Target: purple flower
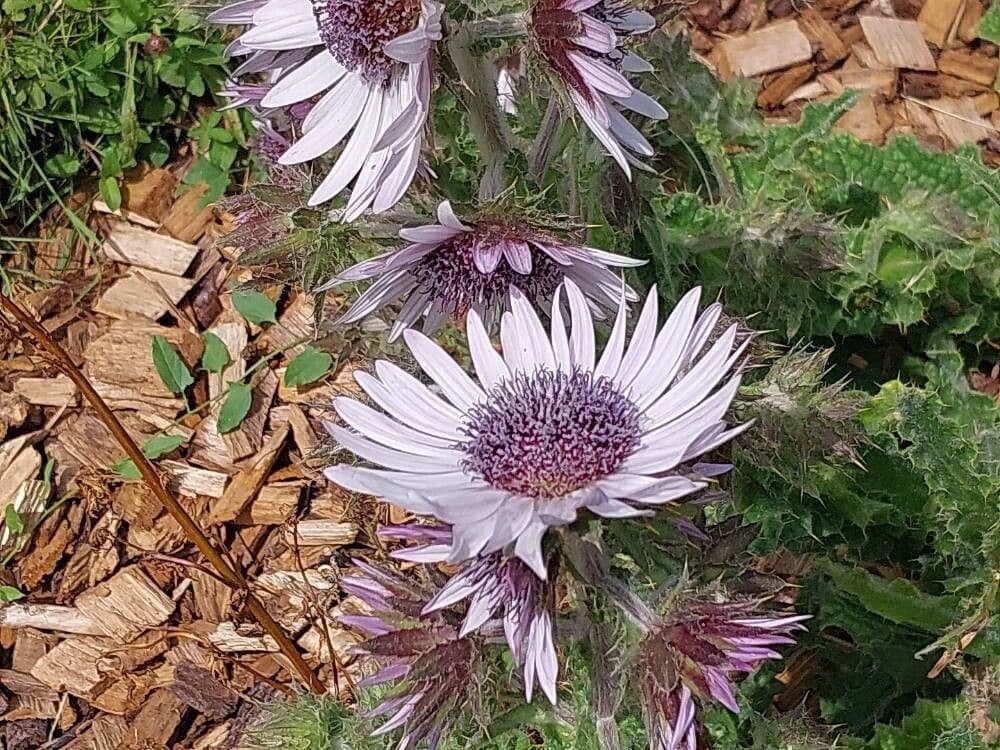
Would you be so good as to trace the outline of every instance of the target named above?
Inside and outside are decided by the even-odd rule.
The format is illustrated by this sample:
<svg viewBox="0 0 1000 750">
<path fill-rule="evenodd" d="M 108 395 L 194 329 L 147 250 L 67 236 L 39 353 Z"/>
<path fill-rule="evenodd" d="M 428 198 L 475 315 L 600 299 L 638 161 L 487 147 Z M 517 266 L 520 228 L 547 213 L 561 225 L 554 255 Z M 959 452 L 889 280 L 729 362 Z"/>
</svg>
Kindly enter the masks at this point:
<svg viewBox="0 0 1000 750">
<path fill-rule="evenodd" d="M 447 317 L 459 318 L 470 310 L 476 311 L 489 331 L 504 309 L 509 309 L 511 290 L 516 287 L 536 306 L 548 301 L 564 279 L 572 279 L 594 305 L 609 310 L 616 309 L 623 285 L 612 269 L 639 265 L 645 262 L 563 241 L 534 226 L 528 219 L 497 214 L 463 222 L 455 214 L 447 200 L 438 206 L 438 223 L 399 230 L 400 237 L 410 244 L 348 268 L 319 289 L 327 289 L 347 282 L 376 279 L 339 321 L 345 324 L 357 322 L 387 305 L 406 299 L 389 336 L 392 341 L 423 316 L 425 333 L 433 333 Z M 629 301 L 638 298 L 629 287 L 625 290 Z"/>
<path fill-rule="evenodd" d="M 397 750 L 413 748 L 423 741 L 432 750 L 455 721 L 460 710 L 466 706 L 470 682 L 476 673 L 478 644 L 471 639 L 459 635 L 454 625 L 440 615 L 429 619 L 421 615 L 427 603 L 423 590 L 416 584 L 395 573 L 361 560 L 353 560 L 359 572 L 342 578 L 342 589 L 364 601 L 372 610 L 372 615 L 342 615 L 340 621 L 370 636 L 359 648 L 380 663 L 380 668 L 359 682 L 360 688 L 396 682 L 395 687 L 381 703 L 368 713 L 368 717 L 388 716 L 387 720 L 373 732 L 373 736 L 381 736 L 399 728 L 404 728 Z"/>
<path fill-rule="evenodd" d="M 750 603 L 719 604 L 687 599 L 675 604 L 667 615 L 657 619 L 649 612 L 644 625 L 648 632 L 636 656 L 635 673 L 643 699 L 643 711 L 652 750 L 694 750 L 697 746 L 695 717 L 697 705 L 716 701 L 737 714 L 739 710 L 731 677 L 736 674 L 753 672 L 764 660 L 782 658 L 772 646 L 793 644 L 792 632 L 806 629 L 800 623 L 810 616 L 755 616 Z"/>
<path fill-rule="evenodd" d="M 646 61 L 621 49 L 618 34 L 628 35 L 646 32 L 655 24 L 652 17 L 620 0 L 537 0 L 533 9 L 531 28 L 539 50 L 552 72 L 564 86 L 575 108 L 589 128 L 627 174 L 631 175 L 629 163 L 638 163 L 634 154 L 651 157 L 653 149 L 644 136 L 624 117 L 619 108 L 630 110 L 656 120 L 665 119 L 668 113 L 655 101 L 635 88 L 623 73 L 649 72 L 652 68 Z"/>
<path fill-rule="evenodd" d="M 583 509 L 608 518 L 642 516 L 707 486 L 707 479 L 678 469 L 726 442 L 750 425 L 729 428 L 723 419 L 741 382 L 738 367 L 747 342 L 737 346 L 735 324 L 707 347 L 722 308 L 717 303 L 698 316 L 699 289 L 687 293 L 657 334 L 657 293 L 651 291 L 627 347 L 625 296 L 601 357 L 596 356 L 593 324 L 586 297 L 568 278 L 553 301 L 551 337 L 523 293 L 511 290 L 511 311 L 504 314 L 500 328 L 503 355 L 495 350 L 475 309 L 466 316 L 469 348 L 478 379 L 473 379 L 438 345 L 416 330 L 403 335 L 417 362 L 439 387 L 440 395 L 400 368 L 384 360 L 375 364 L 375 376 L 358 371 L 357 383 L 385 413 L 346 396 L 335 399 L 334 408 L 348 426 L 326 425 L 340 446 L 383 469 L 340 464 L 326 469 L 327 478 L 348 490 L 374 495 L 414 513 L 433 517 L 452 526 L 453 544 L 448 560 L 455 562 L 506 550 L 526 563 L 541 579 L 547 576 L 541 540 L 549 527 L 572 523 Z M 561 298 L 564 289 L 573 329 L 567 335 Z"/>
<path fill-rule="evenodd" d="M 302 122 L 302 134 L 280 158 L 284 166 L 309 162 L 344 144 L 335 164 L 310 199 L 310 205 L 318 205 L 334 197 L 354 182 L 343 219 L 349 222 L 367 210 L 385 211 L 400 199 L 412 181 L 418 165 L 424 123 L 429 111 L 431 88 L 431 54 L 441 35 L 442 4 L 434 0 L 396 0 L 387 3 L 370 0 L 246 0 L 229 5 L 209 17 L 218 23 L 240 23 L 249 27 L 230 47 L 230 53 L 251 56 L 236 74 L 281 70 L 260 102 L 262 108 L 287 108 L 321 97 Z"/>
<path fill-rule="evenodd" d="M 526 699 L 531 701 L 536 682 L 551 702 L 555 705 L 558 662 L 553 635 L 553 620 L 554 592 L 550 583 L 539 579 L 521 560 L 494 553 L 470 562 L 445 585 L 424 609 L 425 613 L 438 611 L 469 598 L 468 610 L 458 635 L 463 636 L 478 629 L 502 609 L 505 636 L 515 661 L 523 668 Z"/>
</svg>

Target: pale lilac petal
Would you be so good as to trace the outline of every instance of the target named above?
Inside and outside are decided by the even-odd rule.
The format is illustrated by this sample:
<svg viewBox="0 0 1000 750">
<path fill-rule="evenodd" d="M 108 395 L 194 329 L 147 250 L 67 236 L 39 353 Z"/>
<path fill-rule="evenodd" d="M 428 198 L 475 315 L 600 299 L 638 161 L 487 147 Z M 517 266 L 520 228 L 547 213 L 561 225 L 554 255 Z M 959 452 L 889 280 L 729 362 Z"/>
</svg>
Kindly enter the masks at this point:
<svg viewBox="0 0 1000 750">
<path fill-rule="evenodd" d="M 450 356 L 438 345 L 426 336 L 416 331 L 409 330 L 404 333 L 405 341 L 423 370 L 440 386 L 444 394 L 455 406 L 464 411 L 468 411 L 476 404 L 485 400 L 486 396 L 482 390 Z"/>
</svg>

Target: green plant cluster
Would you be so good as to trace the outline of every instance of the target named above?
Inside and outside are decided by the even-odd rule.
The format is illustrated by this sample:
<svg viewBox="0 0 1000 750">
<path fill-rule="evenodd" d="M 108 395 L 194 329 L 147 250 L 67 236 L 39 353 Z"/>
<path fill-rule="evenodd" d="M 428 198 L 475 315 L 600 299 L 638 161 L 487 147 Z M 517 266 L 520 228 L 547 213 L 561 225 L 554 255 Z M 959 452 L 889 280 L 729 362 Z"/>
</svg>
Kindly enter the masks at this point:
<svg viewBox="0 0 1000 750">
<path fill-rule="evenodd" d="M 175 146 L 189 136 L 198 140 L 200 158 L 194 178 L 208 180 L 219 196 L 229 183 L 229 170 L 237 158 L 244 132 L 235 113 L 213 113 L 202 123 L 198 107 L 212 100 L 225 81 L 224 44 L 214 31 L 206 29 L 197 15 L 172 2 L 129 0 L 67 0 L 55 4 L 46 0 L 3 0 L 0 10 L 0 178 L 0 224 L 8 229 L 0 234 L 22 234 L 79 179 L 97 174 L 102 197 L 114 208 L 121 200 L 119 181 L 123 171 L 138 164 L 163 165 Z"/>
</svg>

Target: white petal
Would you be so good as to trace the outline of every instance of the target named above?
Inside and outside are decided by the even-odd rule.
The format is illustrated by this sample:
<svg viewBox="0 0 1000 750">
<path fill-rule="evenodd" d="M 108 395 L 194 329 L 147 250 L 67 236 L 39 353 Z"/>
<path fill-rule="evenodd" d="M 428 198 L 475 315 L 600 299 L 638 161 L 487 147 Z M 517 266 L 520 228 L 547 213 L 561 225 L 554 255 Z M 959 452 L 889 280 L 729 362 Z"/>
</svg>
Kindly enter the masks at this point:
<svg viewBox="0 0 1000 750">
<path fill-rule="evenodd" d="M 604 377 L 612 378 L 620 367 L 625 344 L 627 312 L 626 299 L 623 291 L 620 298 L 618 314 L 600 360 L 594 372 L 595 378 Z"/>
<path fill-rule="evenodd" d="M 412 330 L 404 332 L 404 339 L 418 362 L 426 373 L 438 383 L 446 397 L 460 410 L 467 411 L 480 402 L 486 400 L 486 395 L 457 363 L 438 345 L 422 333 Z"/>
<path fill-rule="evenodd" d="M 502 356 L 495 350 L 483 325 L 479 314 L 474 310 L 470 310 L 467 315 L 466 324 L 467 336 L 471 357 L 478 376 L 485 389 L 489 390 L 502 381 L 511 377 L 510 371 Z"/>
<path fill-rule="evenodd" d="M 383 98 L 379 92 L 371 92 L 363 112 L 351 136 L 330 172 L 309 199 L 309 206 L 316 206 L 338 194 L 358 174 L 371 152 L 371 148 L 378 136 L 383 104 Z"/>
<path fill-rule="evenodd" d="M 385 360 L 377 360 L 375 367 L 378 375 L 386 385 L 402 394 L 408 399 L 414 399 L 438 413 L 439 417 L 442 421 L 441 429 L 456 427 L 462 422 L 463 417 L 462 413 L 431 392 L 426 386 L 414 377 L 394 364 Z"/>
<path fill-rule="evenodd" d="M 568 339 L 563 318 L 561 299 L 562 291 L 562 284 L 556 290 L 554 294 L 551 311 L 551 339 L 554 356 L 557 367 L 567 373 L 572 371 L 572 363 Z"/>
<path fill-rule="evenodd" d="M 591 87 L 601 92 L 612 96 L 623 97 L 629 97 L 634 90 L 634 88 L 625 77 L 612 68 L 596 59 L 575 50 L 569 50 L 566 54 L 580 72 L 585 82 Z"/>
<path fill-rule="evenodd" d="M 459 452 L 451 450 L 441 450 L 434 456 L 412 454 L 383 446 L 335 424 L 327 423 L 326 427 L 331 435 L 340 445 L 366 460 L 398 471 L 420 473 L 441 473 L 456 470 L 462 457 Z"/>
<path fill-rule="evenodd" d="M 422 455 L 436 455 L 439 451 L 452 449 L 454 442 L 418 431 L 373 409 L 368 406 L 348 397 L 341 396 L 334 399 L 333 404 L 335 410 L 346 423 L 361 433 L 390 447 Z"/>
<path fill-rule="evenodd" d="M 570 352 L 573 366 L 587 372 L 593 371 L 595 359 L 594 327 L 587 302 L 579 288 L 572 280 L 566 279 L 563 285 L 566 289 L 571 315 Z"/>
<path fill-rule="evenodd" d="M 290 165 L 301 163 L 317 158 L 338 145 L 358 122 L 366 105 L 370 91 L 360 77 L 352 74 L 344 77 L 329 91 L 311 111 L 303 123 L 303 134 L 279 159 L 279 164 Z"/>
<path fill-rule="evenodd" d="M 738 327 L 734 324 L 722 335 L 702 358 L 672 387 L 659 399 L 648 407 L 646 414 L 649 419 L 649 424 L 654 426 L 663 424 L 678 417 L 697 405 L 728 374 L 734 359 L 732 349 Z M 745 342 L 736 352 L 737 356 L 749 342 Z"/>
<path fill-rule="evenodd" d="M 471 231 L 471 227 L 464 224 L 456 215 L 449 201 L 445 200 L 440 203 L 437 210 L 437 215 L 439 224 L 456 230 L 465 231 Z"/>
<path fill-rule="evenodd" d="M 311 6 L 307 1 L 308 13 L 302 13 L 298 7 L 278 18 L 270 19 L 265 23 L 255 20 L 256 25 L 240 37 L 240 42 L 250 48 L 264 50 L 289 50 L 323 44 L 316 23 L 311 11 Z M 299 6 L 297 1 L 291 4 Z"/>
<path fill-rule="evenodd" d="M 685 295 L 671 313 L 656 339 L 646 364 L 634 380 L 632 386 L 633 401 L 641 408 L 647 406 L 669 386 L 681 364 L 681 356 L 693 325 L 701 292 L 700 287 L 695 287 Z"/>
<path fill-rule="evenodd" d="M 523 293 L 516 287 L 510 287 L 510 298 L 514 328 L 517 342 L 522 348 L 521 361 L 529 364 L 530 369 L 535 370 L 540 368 L 555 369 L 554 357 L 549 338 L 537 314 Z M 503 351 L 507 356 L 507 341 Z"/>
<path fill-rule="evenodd" d="M 622 390 L 627 390 L 646 362 L 652 349 L 655 338 L 658 319 L 658 295 L 655 285 L 650 291 L 639 319 L 633 332 L 632 339 L 615 376 L 615 382 Z"/>
<path fill-rule="evenodd" d="M 426 396 L 413 394 L 412 389 L 399 388 L 383 382 L 365 372 L 356 372 L 355 379 L 364 391 L 383 409 L 398 420 L 423 432 L 457 442 L 463 438 L 459 430 L 459 419 L 455 418 L 438 407 L 452 408 L 428 392 Z"/>
<path fill-rule="evenodd" d="M 324 49 L 313 57 L 292 70 L 277 81 L 261 102 L 261 106 L 267 108 L 279 108 L 307 100 L 338 82 L 346 72 L 345 68 L 337 62 L 329 52 Z"/>
<path fill-rule="evenodd" d="M 382 498 L 408 511 L 421 514 L 431 514 L 431 507 L 423 493 L 397 483 L 375 474 L 370 470 L 347 465 L 338 465 L 325 469 L 324 474 L 328 480 L 351 491 Z"/>
<path fill-rule="evenodd" d="M 604 106 L 603 117 L 600 111 L 595 109 L 593 104 L 571 88 L 568 92 L 578 112 L 592 132 L 605 147 L 625 173 L 627 178 L 631 179 L 631 171 L 628 159 L 623 149 L 609 129 L 609 124 L 602 122 L 602 119 L 610 119 Z"/>
<path fill-rule="evenodd" d="M 542 547 L 542 540 L 548 526 L 538 520 L 532 520 L 517 538 L 514 549 L 515 555 L 531 568 L 540 579 L 544 580 L 548 577 Z"/>
</svg>

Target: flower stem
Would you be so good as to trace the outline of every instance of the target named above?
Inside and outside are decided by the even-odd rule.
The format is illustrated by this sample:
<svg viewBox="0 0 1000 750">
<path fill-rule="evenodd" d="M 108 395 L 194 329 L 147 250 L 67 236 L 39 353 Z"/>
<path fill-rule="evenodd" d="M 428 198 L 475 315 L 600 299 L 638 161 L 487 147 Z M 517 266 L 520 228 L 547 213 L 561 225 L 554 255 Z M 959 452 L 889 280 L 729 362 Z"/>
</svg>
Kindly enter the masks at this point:
<svg viewBox="0 0 1000 750">
<path fill-rule="evenodd" d="M 495 198 L 508 186 L 504 166 L 510 148 L 510 135 L 499 106 L 495 74 L 491 61 L 486 57 L 475 54 L 472 48 L 480 36 L 475 35 L 469 26 L 460 26 L 450 36 L 447 44 L 450 57 L 460 76 L 465 89 L 460 94 L 469 113 L 470 125 L 479 148 L 484 166 L 480 181 L 479 200 L 484 203 Z"/>
</svg>

